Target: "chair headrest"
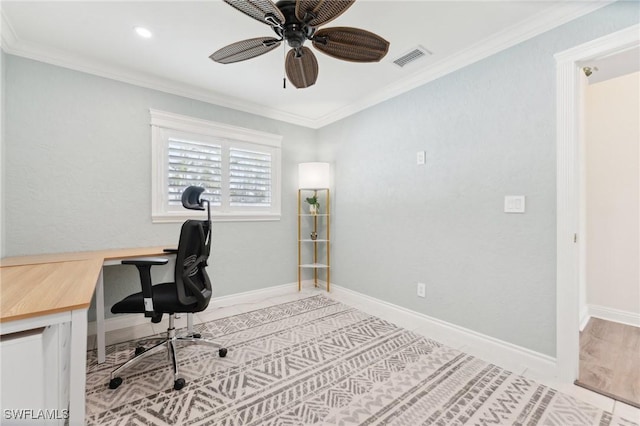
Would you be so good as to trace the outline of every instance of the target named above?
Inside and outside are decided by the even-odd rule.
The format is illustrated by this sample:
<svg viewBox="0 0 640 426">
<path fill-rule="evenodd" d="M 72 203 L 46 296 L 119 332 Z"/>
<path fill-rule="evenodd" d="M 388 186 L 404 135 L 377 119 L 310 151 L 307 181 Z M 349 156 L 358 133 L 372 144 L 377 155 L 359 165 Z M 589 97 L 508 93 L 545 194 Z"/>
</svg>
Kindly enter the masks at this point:
<svg viewBox="0 0 640 426">
<path fill-rule="evenodd" d="M 196 186 L 188 186 L 182 194 L 182 204 L 185 208 L 195 210 L 205 210 L 203 204 L 200 199 L 200 195 L 204 192 L 204 188 Z"/>
</svg>

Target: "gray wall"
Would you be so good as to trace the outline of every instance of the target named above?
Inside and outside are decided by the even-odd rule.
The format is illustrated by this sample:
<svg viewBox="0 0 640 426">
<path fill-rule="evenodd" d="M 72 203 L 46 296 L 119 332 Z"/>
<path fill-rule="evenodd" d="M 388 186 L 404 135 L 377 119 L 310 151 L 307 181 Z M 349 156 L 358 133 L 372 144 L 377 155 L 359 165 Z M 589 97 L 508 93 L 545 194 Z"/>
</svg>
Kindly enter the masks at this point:
<svg viewBox="0 0 640 426">
<path fill-rule="evenodd" d="M 556 286 L 555 69 L 554 53 L 639 22 L 637 2 L 626 2 L 610 6 L 367 110 L 319 130 L 320 160 L 334 162 L 335 186 L 332 277 L 336 284 L 548 355 L 555 355 Z M 503 207 L 504 195 L 526 195 L 526 214 L 504 214 Z M 416 282 L 427 283 L 427 299 L 416 298 Z M 427 165 L 416 166 L 416 151 L 427 152 Z"/>
<path fill-rule="evenodd" d="M 3 62 L 6 67 L 6 155 L 3 161 L 7 191 L 2 193 L 6 217 L 6 256 L 29 254 L 157 245 L 177 245 L 180 224 L 152 224 L 150 212 L 151 200 L 151 145 L 149 108 L 161 110 L 282 135 L 282 220 L 272 222 L 236 222 L 214 223 L 210 273 L 215 281 L 215 296 L 227 295 L 296 281 L 296 209 L 297 163 L 315 158 L 313 130 L 201 102 L 135 86 L 6 54 Z M 118 266 L 105 268 L 105 296 L 108 304 L 138 288 L 135 268 Z"/>
</svg>

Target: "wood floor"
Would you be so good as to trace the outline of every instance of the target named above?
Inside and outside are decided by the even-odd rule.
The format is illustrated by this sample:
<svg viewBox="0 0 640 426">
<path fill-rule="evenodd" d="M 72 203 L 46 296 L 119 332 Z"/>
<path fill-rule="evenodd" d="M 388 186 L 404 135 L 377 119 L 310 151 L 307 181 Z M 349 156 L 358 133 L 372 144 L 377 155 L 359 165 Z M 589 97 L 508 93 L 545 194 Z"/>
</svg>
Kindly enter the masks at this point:
<svg viewBox="0 0 640 426">
<path fill-rule="evenodd" d="M 585 328 L 580 334 L 580 358 L 579 377 L 576 384 L 634 406 L 640 407 L 640 328 L 595 318 L 591 318 Z"/>
</svg>

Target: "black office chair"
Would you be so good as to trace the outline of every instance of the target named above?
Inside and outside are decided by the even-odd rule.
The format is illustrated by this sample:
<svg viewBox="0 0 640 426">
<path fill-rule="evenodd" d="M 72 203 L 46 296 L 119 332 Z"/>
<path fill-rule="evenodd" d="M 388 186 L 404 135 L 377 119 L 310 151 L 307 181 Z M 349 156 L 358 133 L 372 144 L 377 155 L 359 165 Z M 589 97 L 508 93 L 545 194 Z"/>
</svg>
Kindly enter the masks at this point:
<svg viewBox="0 0 640 426">
<path fill-rule="evenodd" d="M 201 200 L 200 196 L 205 188 L 190 186 L 182 193 L 182 204 L 187 209 L 204 210 L 203 203 L 207 204 L 207 220 L 188 220 L 182 225 L 175 267 L 174 282 L 152 285 L 150 272 L 151 266 L 167 264 L 168 260 L 163 258 L 144 258 L 124 260 L 121 264 L 134 265 L 139 271 L 142 291 L 128 296 L 111 307 L 111 313 L 143 313 L 155 323 L 161 322 L 163 314 L 169 314 L 169 324 L 166 337 L 148 350 L 141 346 L 136 348 L 134 357 L 117 368 L 111 374 L 109 387 L 114 390 L 122 384 L 122 379 L 118 376 L 121 371 L 136 364 L 141 360 L 162 350 L 165 344 L 174 369 L 174 390 L 180 390 L 185 386 L 185 380 L 179 377 L 176 344 L 182 342 L 207 345 L 218 348 L 220 357 L 225 357 L 228 350 L 213 342 L 204 339 L 198 334 L 188 329 L 186 335 L 176 336 L 174 324 L 175 314 L 181 313 L 192 314 L 206 309 L 212 295 L 211 285 L 206 269 L 211 243 L 211 220 L 208 200 Z"/>
</svg>

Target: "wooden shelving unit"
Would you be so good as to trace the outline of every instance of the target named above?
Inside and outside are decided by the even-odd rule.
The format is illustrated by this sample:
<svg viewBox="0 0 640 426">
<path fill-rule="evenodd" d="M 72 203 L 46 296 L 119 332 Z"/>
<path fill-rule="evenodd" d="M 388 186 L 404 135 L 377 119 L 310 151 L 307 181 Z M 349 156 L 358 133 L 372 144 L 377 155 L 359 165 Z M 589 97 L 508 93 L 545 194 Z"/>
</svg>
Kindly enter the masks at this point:
<svg viewBox="0 0 640 426">
<path fill-rule="evenodd" d="M 298 189 L 298 289 L 300 292 L 302 285 L 302 273 L 303 269 L 312 269 L 314 285 L 318 287 L 318 276 L 320 271 L 324 271 L 326 275 L 326 288 L 329 293 L 330 289 L 330 190 L 327 188 L 318 188 L 314 189 Z M 312 195 L 317 195 L 321 201 L 321 211 L 324 210 L 324 213 L 305 213 L 309 210 L 305 200 L 307 194 Z M 306 245 L 312 245 L 312 252 L 311 259 L 303 259 L 303 247 Z M 319 254 L 324 254 L 323 262 L 319 262 Z M 315 240 L 310 237 L 313 232 L 317 237 Z M 303 238 L 303 231 L 306 235 Z"/>
</svg>

